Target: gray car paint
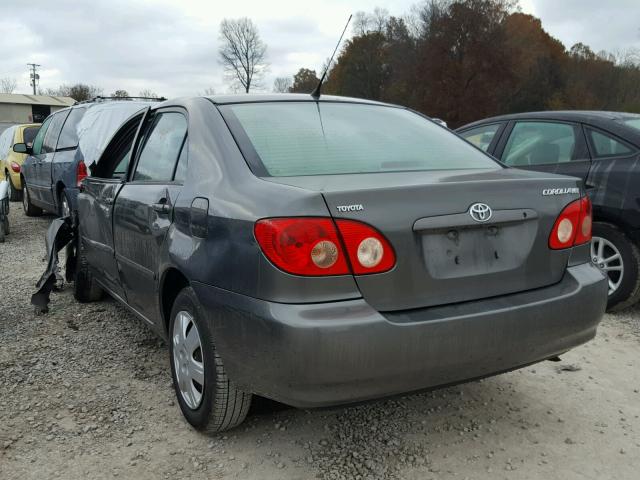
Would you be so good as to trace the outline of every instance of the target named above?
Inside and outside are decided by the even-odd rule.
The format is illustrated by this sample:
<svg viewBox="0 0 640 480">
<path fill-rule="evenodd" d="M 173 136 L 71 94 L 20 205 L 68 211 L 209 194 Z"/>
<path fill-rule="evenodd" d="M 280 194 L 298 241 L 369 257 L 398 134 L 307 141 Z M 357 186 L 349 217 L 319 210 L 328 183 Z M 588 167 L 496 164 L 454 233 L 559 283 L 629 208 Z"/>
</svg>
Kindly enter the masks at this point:
<svg viewBox="0 0 640 480">
<path fill-rule="evenodd" d="M 322 374 L 342 379 L 339 370 L 351 371 L 351 386 L 329 386 L 318 404 L 340 403 L 420 388 L 510 369 L 554 355 L 592 338 L 606 302 L 606 281 L 588 262 L 588 248 L 549 251 L 547 243 L 552 224 L 564 206 L 577 195 L 542 197 L 541 189 L 579 186 L 576 178 L 511 170 L 415 172 L 336 176 L 259 178 L 252 173 L 217 106 L 222 103 L 252 101 L 313 101 L 308 95 L 177 99 L 152 107 L 151 113 L 165 109 L 183 109 L 188 117 L 188 174 L 184 185 L 91 179 L 84 182 L 93 185 L 78 196 L 82 239 L 101 245 L 112 279 L 106 278 L 104 266 L 90 265 L 99 282 L 166 339 L 169 313 L 162 299 L 175 293 L 165 282 L 177 273 L 194 287 L 218 332 L 222 358 L 230 369 L 230 377 L 252 391 L 300 405 L 314 405 L 313 400 L 286 393 L 297 382 L 323 382 L 318 367 L 305 372 L 290 364 L 314 338 L 321 338 L 320 348 L 301 358 L 331 368 Z M 398 264 L 391 272 L 368 276 L 302 277 L 284 273 L 269 262 L 258 247 L 252 232 L 256 219 L 281 216 L 329 216 L 362 219 L 384 233 L 397 251 Z M 423 255 L 421 234 L 412 231 L 416 221 L 429 217 L 464 213 L 473 202 L 484 201 L 497 210 L 534 209 L 538 216 L 525 222 L 536 232 L 526 248 L 514 234 L 511 248 L 498 254 L 508 256 L 521 249 L 520 265 L 500 271 L 434 279 L 427 274 L 429 259 Z M 389 320 L 379 312 L 428 311 L 454 302 L 460 308 L 477 301 L 485 302 L 482 311 L 459 323 L 452 319 L 425 320 L 418 315 L 413 321 L 389 330 Z M 193 199 L 209 200 L 204 237 L 193 235 Z M 292 372 L 293 377 L 279 376 L 266 388 L 259 379 L 277 368 Z M 172 209 L 165 215 L 148 207 L 169 195 Z M 365 204 L 363 212 L 340 214 L 335 206 L 352 203 Z M 362 327 L 375 320 L 376 327 L 367 334 L 351 327 L 362 320 Z M 543 291 L 548 296 L 531 304 L 525 292 Z M 283 349 L 291 341 L 291 355 L 268 346 L 275 339 Z M 464 352 L 477 368 L 468 369 L 470 362 L 457 362 L 454 357 Z M 112 223 L 112 236 L 96 226 L 96 222 Z M 395 384 L 383 385 L 394 372 L 403 377 Z M 552 288 L 566 281 L 577 285 L 571 290 Z M 419 353 L 413 334 L 422 340 L 425 352 Z M 324 98 L 320 101 L 358 102 L 354 99 Z M 471 258 L 473 248 L 465 246 L 459 254 Z M 361 337 L 350 352 L 346 341 Z M 334 314 L 317 314 L 323 304 Z M 394 364 L 393 369 L 375 371 L 385 363 Z M 248 348 L 256 342 L 265 342 L 257 351 Z M 578 266 L 568 274 L 568 262 Z M 305 324 L 291 326 L 300 318 Z M 440 366 L 444 375 L 434 374 Z M 92 239 L 91 232 L 103 232 Z"/>
</svg>

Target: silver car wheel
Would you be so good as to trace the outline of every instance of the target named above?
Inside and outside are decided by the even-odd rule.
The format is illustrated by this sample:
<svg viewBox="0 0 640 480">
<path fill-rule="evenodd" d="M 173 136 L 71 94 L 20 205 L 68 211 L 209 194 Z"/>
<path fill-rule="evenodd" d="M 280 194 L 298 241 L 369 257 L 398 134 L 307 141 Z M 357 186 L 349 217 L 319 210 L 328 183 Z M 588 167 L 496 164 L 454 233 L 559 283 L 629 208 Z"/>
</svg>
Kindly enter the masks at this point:
<svg viewBox="0 0 640 480">
<path fill-rule="evenodd" d="M 70 207 L 65 192 L 61 193 L 61 211 L 62 217 L 66 217 L 70 215 Z"/>
<path fill-rule="evenodd" d="M 191 314 L 186 311 L 179 311 L 176 316 L 174 323 L 172 339 L 173 345 L 173 360 L 176 379 L 182 398 L 189 408 L 193 410 L 197 409 L 201 402 L 204 391 L 204 362 L 201 342 L 198 330 Z"/>
<path fill-rule="evenodd" d="M 26 184 L 26 182 L 23 182 L 23 196 L 22 200 L 23 206 L 24 211 L 27 212 L 29 208 L 29 196 Z"/>
<path fill-rule="evenodd" d="M 608 295 L 611 296 L 620 286 L 622 282 L 624 271 L 624 265 L 620 252 L 614 244 L 602 237 L 594 237 L 591 244 L 591 261 L 607 276 L 609 286 Z"/>
</svg>

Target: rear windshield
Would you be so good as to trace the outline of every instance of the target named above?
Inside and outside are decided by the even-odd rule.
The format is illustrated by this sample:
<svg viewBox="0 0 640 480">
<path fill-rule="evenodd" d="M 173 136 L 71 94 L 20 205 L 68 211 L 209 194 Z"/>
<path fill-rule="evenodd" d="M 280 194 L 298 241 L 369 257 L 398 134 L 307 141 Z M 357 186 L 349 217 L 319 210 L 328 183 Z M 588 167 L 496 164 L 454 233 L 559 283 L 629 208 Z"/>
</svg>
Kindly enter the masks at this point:
<svg viewBox="0 0 640 480">
<path fill-rule="evenodd" d="M 452 133 L 417 114 L 401 108 L 362 104 L 319 102 L 270 102 L 227 105 L 222 110 L 246 158 L 256 173 L 271 176 L 291 176 L 455 169 L 501 169 L 497 163 Z"/>
<path fill-rule="evenodd" d="M 25 144 L 32 144 L 35 137 L 38 132 L 40 127 L 38 126 L 35 126 L 31 127 L 26 127 L 23 131 L 23 140 Z"/>
</svg>

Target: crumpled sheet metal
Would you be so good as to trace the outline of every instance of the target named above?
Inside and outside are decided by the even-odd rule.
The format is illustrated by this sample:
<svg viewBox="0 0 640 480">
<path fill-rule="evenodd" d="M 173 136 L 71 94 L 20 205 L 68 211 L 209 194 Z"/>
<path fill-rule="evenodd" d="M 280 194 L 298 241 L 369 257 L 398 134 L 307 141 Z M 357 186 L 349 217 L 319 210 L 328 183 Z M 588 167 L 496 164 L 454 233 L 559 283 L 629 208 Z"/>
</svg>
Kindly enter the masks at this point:
<svg viewBox="0 0 640 480">
<path fill-rule="evenodd" d="M 48 259 L 47 268 L 40 278 L 36 285 L 37 291 L 31 296 L 31 303 L 35 306 L 38 313 L 45 313 L 48 311 L 49 297 L 56 284 L 59 259 L 58 252 L 67 246 L 72 250 L 73 244 L 72 242 L 75 238 L 75 230 L 71 216 L 54 219 L 50 225 L 46 235 L 46 247 Z M 73 278 L 74 255 L 67 255 L 66 274 L 67 280 Z"/>
</svg>

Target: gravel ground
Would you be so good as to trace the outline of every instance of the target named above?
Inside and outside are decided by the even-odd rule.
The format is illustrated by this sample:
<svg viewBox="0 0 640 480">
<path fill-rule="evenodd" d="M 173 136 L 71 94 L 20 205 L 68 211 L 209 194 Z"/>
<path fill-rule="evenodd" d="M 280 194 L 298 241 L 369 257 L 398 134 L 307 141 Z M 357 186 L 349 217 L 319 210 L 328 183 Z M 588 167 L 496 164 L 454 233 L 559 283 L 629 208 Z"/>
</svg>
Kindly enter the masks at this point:
<svg viewBox="0 0 640 480">
<path fill-rule="evenodd" d="M 0 249 L 0 479 L 170 478 L 307 479 L 481 479 L 571 479 L 586 478 L 637 479 L 640 468 L 640 308 L 606 317 L 595 340 L 565 355 L 560 363 L 545 362 L 526 369 L 466 385 L 348 408 L 317 411 L 296 410 L 263 400 L 257 402 L 243 426 L 225 434 L 210 438 L 192 430 L 180 414 L 171 385 L 167 347 L 143 325 L 111 299 L 85 306 L 74 302 L 70 286 L 53 296 L 49 315 L 35 316 L 28 300 L 43 267 L 44 233 L 52 217 L 27 218 L 15 202 L 11 206 L 12 233 Z"/>
</svg>

